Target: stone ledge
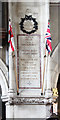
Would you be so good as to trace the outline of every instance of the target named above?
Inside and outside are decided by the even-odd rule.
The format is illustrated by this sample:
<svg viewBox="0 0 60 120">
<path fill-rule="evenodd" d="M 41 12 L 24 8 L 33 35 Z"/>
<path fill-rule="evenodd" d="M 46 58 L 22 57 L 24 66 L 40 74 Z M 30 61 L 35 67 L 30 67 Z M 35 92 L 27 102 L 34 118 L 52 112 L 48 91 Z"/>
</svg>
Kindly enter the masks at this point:
<svg viewBox="0 0 60 120">
<path fill-rule="evenodd" d="M 47 99 L 42 97 L 38 98 L 40 97 L 18 97 L 14 98 L 10 98 L 8 101 L 10 105 L 45 105 L 52 104 L 52 100 L 51 99 Z"/>
</svg>

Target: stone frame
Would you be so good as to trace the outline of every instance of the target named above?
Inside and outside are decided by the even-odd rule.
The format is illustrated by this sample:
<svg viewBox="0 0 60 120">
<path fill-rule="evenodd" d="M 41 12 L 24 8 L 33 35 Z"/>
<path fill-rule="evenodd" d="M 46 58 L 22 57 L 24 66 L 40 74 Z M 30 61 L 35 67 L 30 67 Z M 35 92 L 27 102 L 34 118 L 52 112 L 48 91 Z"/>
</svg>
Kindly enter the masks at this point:
<svg viewBox="0 0 60 120">
<path fill-rule="evenodd" d="M 40 50 L 39 48 L 40 52 L 39 50 L 40 56 L 40 87 L 19 87 L 19 44 L 18 39 L 19 41 L 19 36 L 30 36 L 27 34 L 18 34 L 17 37 L 17 69 L 18 73 L 17 71 L 18 84 L 19 89 L 41 89 L 42 87 L 41 72 L 41 44 L 40 35 L 38 34 L 31 34 L 31 36 L 38 36 L 39 38 L 39 46 Z"/>
</svg>

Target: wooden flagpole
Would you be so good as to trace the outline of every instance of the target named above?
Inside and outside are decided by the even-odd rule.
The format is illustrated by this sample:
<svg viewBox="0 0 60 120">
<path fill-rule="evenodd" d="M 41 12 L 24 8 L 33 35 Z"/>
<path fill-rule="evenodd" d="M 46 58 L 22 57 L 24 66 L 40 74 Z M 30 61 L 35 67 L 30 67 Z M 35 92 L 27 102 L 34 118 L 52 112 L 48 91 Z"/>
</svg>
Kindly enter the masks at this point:
<svg viewBox="0 0 60 120">
<path fill-rule="evenodd" d="M 42 89 L 42 95 L 43 93 L 44 81 L 45 69 L 45 65 L 46 61 L 45 56 L 46 58 L 46 48 L 45 50 L 44 61 L 44 66 L 43 77 Z"/>
<path fill-rule="evenodd" d="M 48 58 L 49 54 L 48 52 L 47 61 L 47 71 L 48 69 Z M 47 89 L 48 84 L 46 87 Z"/>
<path fill-rule="evenodd" d="M 12 53 L 13 59 L 14 63 L 13 61 L 14 67 L 15 76 L 16 80 L 17 90 L 17 95 L 19 95 L 19 90 L 17 77 L 16 67 L 16 63 L 15 56 L 14 52 Z"/>
</svg>

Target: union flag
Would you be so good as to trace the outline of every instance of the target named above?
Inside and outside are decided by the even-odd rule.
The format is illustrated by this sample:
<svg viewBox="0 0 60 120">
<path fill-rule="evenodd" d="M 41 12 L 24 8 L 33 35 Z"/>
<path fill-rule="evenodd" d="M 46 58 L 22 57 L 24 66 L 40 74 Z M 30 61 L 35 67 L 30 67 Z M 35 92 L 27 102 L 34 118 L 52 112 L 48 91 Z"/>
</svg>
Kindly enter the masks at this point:
<svg viewBox="0 0 60 120">
<path fill-rule="evenodd" d="M 46 37 L 46 48 L 48 52 L 49 55 L 52 50 L 52 47 L 51 42 L 52 42 L 50 30 L 50 24 L 48 20 L 48 25 L 46 34 L 45 39 Z"/>
</svg>

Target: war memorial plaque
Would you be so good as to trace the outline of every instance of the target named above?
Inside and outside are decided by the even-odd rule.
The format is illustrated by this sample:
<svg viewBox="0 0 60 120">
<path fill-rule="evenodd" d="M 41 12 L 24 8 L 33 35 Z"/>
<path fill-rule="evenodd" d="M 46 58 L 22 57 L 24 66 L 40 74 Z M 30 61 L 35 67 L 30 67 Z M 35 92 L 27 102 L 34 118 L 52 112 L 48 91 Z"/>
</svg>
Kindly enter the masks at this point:
<svg viewBox="0 0 60 120">
<path fill-rule="evenodd" d="M 18 80 L 19 88 L 22 89 L 40 89 L 41 87 L 41 48 L 40 39 L 40 35 L 31 35 L 19 34 L 17 37 L 17 68 Z"/>
</svg>

